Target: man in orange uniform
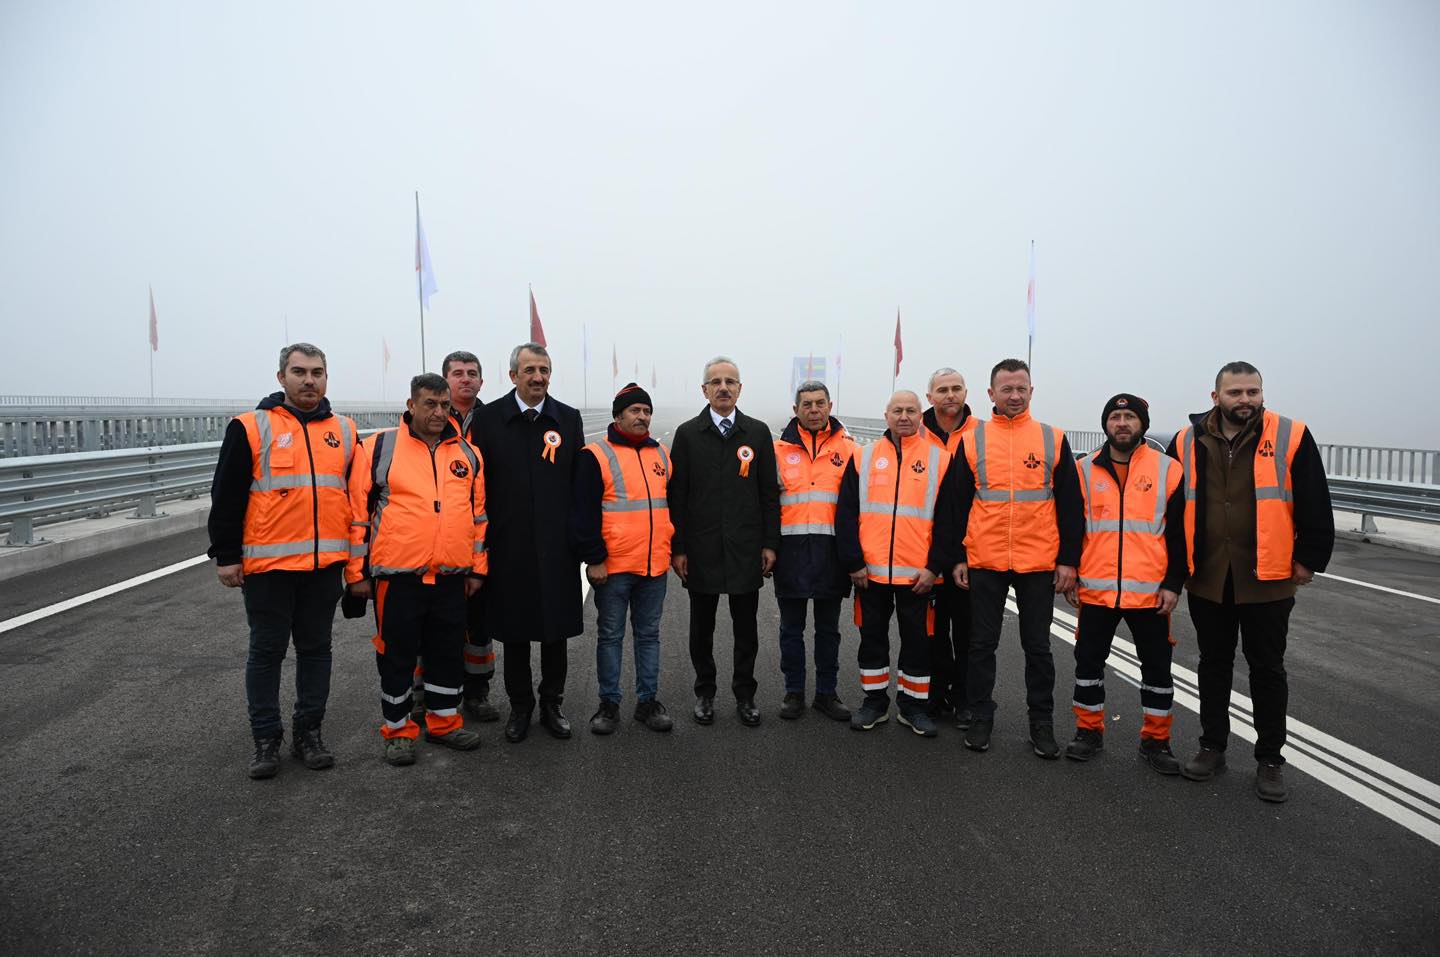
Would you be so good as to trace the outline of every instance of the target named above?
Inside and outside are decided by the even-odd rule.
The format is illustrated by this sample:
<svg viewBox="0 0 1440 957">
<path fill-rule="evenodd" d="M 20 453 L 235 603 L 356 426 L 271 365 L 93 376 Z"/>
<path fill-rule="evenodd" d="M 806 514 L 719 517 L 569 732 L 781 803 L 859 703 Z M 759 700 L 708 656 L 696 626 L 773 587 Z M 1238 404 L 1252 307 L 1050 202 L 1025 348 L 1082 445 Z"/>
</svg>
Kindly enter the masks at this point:
<svg viewBox="0 0 1440 957">
<path fill-rule="evenodd" d="M 589 725 L 594 734 L 610 734 L 618 728 L 625 620 L 628 609 L 633 627 L 637 702 L 633 717 L 654 731 L 667 732 L 674 724 L 657 696 L 660 665 L 659 628 L 671 555 L 672 528 L 665 490 L 671 470 L 669 451 L 648 432 L 653 408 L 649 394 L 633 381 L 620 390 L 612 402 L 613 421 L 604 440 L 587 444 L 577 463 L 572 533 L 576 554 L 586 565 L 586 575 L 594 590 L 597 619 L 596 661 L 600 703 Z"/>
<path fill-rule="evenodd" d="M 774 445 L 780 485 L 780 547 L 773 580 L 780 613 L 780 650 L 785 693 L 779 713 L 783 719 L 797 719 L 805 712 L 806 656 L 804 637 L 808 605 L 814 608 L 815 709 L 835 720 L 847 720 L 852 716 L 837 694 L 840 607 L 850 590 L 850 579 L 840 565 L 836 548 L 835 515 L 841 481 L 857 448 L 839 421 L 832 416 L 829 389 L 816 379 L 799 384 L 793 417 Z"/>
<path fill-rule="evenodd" d="M 971 722 L 964 738 L 967 749 L 988 751 L 994 722 L 996 657 L 1008 589 L 1015 588 L 1025 669 L 1030 738 L 1035 754 L 1050 760 L 1060 756 L 1053 732 L 1054 665 L 1049 636 L 1055 592 L 1067 593 L 1074 584 L 1083 533 L 1082 504 L 1073 457 L 1063 431 L 1032 419 L 1029 409 L 1033 392 L 1027 363 L 1007 358 L 992 368 L 989 395 L 994 405 L 993 419 L 981 423 L 963 441 L 945 498 L 942 552 L 959 557 L 952 573 L 956 584 L 971 591 L 972 618 L 967 693 Z"/>
<path fill-rule="evenodd" d="M 942 575 L 933 589 L 934 627 L 930 642 L 932 671 L 930 706 L 931 716 L 937 718 L 955 716 L 957 727 L 964 731 L 969 726 L 969 713 L 965 706 L 971 610 L 968 591 L 955 586 L 948 575 Z M 968 390 L 963 376 L 953 368 L 943 367 L 931 374 L 926 398 L 932 406 L 921 417 L 926 435 L 949 452 L 952 458 L 958 455 L 962 438 L 972 433 L 978 422 L 967 403 Z"/>
<path fill-rule="evenodd" d="M 282 389 L 229 422 L 217 463 L 208 528 L 219 579 L 224 586 L 242 588 L 250 633 L 246 670 L 246 691 L 255 750 L 247 772 L 251 778 L 269 778 L 277 774 L 284 729 L 280 714 L 281 666 L 292 636 L 295 648 L 296 701 L 292 721 L 292 754 L 312 769 L 328 768 L 335 762 L 321 735 L 332 669 L 331 634 L 335 607 L 342 593 L 341 571 L 347 557 L 350 510 L 345 483 L 358 436 L 352 419 L 334 415 L 325 396 L 329 375 L 323 351 L 308 343 L 296 343 L 281 350 L 277 379 Z"/>
<path fill-rule="evenodd" d="M 374 597 L 377 633 L 374 638 L 381 689 L 385 761 L 393 765 L 413 765 L 419 727 L 411 718 L 412 678 L 418 656 L 423 654 L 426 739 L 462 751 L 479 747 L 480 735 L 463 727 L 460 709 L 467 599 L 481 588 L 488 569 L 484 483 L 480 455 L 458 434 L 449 416 L 448 385 L 442 377 L 428 372 L 411 379 L 411 396 L 399 427 L 375 434 L 360 445 L 352 471 L 350 497 L 354 518 L 346 577 L 352 595 Z"/>
<path fill-rule="evenodd" d="M 1181 769 L 1169 745 L 1172 705 L 1170 617 L 1187 574 L 1183 521 L 1184 503 L 1178 462 L 1144 443 L 1150 420 L 1147 402 L 1134 394 L 1120 393 L 1107 401 L 1100 418 L 1107 442 L 1077 463 L 1084 506 L 1085 531 L 1076 586 L 1065 595 L 1079 610 L 1074 651 L 1075 669 L 1073 708 L 1078 723 L 1075 738 L 1064 751 L 1067 758 L 1086 762 L 1104 747 L 1104 667 L 1118 624 L 1123 620 L 1129 629 L 1141 663 L 1141 701 L 1140 756 L 1158 773 L 1177 776 Z"/>
<path fill-rule="evenodd" d="M 840 560 L 857 590 L 857 621 L 861 637 L 858 657 L 864 701 L 851 718 L 851 729 L 868 730 L 889 717 L 889 625 L 892 609 L 898 620 L 900 643 L 896 681 L 898 721 L 920 735 L 935 738 L 938 729 L 928 713 L 929 667 L 930 590 L 950 561 L 937 555 L 933 535 L 936 501 L 951 455 L 920 433 L 921 411 L 917 394 L 901 390 L 890 397 L 885 413 L 887 432 L 854 457 L 842 481 L 836 515 L 837 546 Z"/>
<path fill-rule="evenodd" d="M 1211 411 L 1191 417 L 1192 425 L 1177 434 L 1168 451 L 1181 461 L 1185 503 L 1184 524 L 1189 554 L 1188 605 L 1199 645 L 1200 750 L 1181 770 L 1187 779 L 1207 781 L 1224 768 L 1229 731 L 1229 706 L 1236 644 L 1243 641 L 1254 707 L 1256 792 L 1263 801 L 1282 802 L 1289 797 L 1283 774 L 1288 684 L 1284 661 L 1289 619 L 1298 589 L 1327 567 L 1334 543 L 1333 515 L 1324 467 L 1316 443 L 1305 424 L 1265 409 L 1262 376 L 1250 362 L 1232 362 L 1221 368 L 1216 378 Z"/>
</svg>

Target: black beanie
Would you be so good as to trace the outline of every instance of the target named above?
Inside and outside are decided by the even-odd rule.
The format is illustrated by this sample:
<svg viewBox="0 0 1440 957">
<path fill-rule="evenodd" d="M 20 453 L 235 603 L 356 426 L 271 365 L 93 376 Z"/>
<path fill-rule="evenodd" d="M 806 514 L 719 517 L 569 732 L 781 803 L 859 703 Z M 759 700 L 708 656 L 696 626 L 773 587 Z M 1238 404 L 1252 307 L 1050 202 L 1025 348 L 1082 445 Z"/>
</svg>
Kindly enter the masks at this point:
<svg viewBox="0 0 1440 957">
<path fill-rule="evenodd" d="M 1105 405 L 1101 418 L 1102 433 L 1105 429 L 1110 413 L 1117 409 L 1127 409 L 1135 413 L 1141 421 L 1142 433 L 1147 432 L 1150 425 L 1148 403 L 1142 398 L 1133 394 L 1121 393 L 1110 398 Z"/>
<path fill-rule="evenodd" d="M 636 383 L 632 382 L 625 385 L 617 394 L 612 403 L 612 418 L 618 416 L 621 411 L 635 404 L 643 404 L 651 408 L 653 413 L 653 405 L 650 395 Z"/>
</svg>

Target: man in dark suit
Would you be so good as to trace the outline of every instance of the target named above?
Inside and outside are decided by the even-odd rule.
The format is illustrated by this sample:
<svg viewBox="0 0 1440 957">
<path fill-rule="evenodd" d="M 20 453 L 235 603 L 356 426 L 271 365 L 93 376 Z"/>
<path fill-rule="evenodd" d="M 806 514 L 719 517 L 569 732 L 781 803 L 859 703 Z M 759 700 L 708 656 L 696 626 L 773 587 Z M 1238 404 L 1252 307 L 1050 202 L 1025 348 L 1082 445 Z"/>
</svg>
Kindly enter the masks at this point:
<svg viewBox="0 0 1440 957">
<path fill-rule="evenodd" d="M 580 412 L 547 395 L 552 367 L 545 347 L 532 342 L 515 347 L 509 361 L 513 391 L 480 409 L 474 433 L 485 463 L 491 591 L 486 603 L 484 627 L 491 638 L 505 643 L 504 684 L 512 708 L 505 729 L 506 741 L 519 742 L 527 736 L 536 701 L 529 644 L 540 643 L 541 677 L 538 687 L 541 723 L 555 738 L 570 738 L 570 724 L 561 709 L 568 664 L 566 640 L 583 632 L 579 562 L 572 553 L 568 533 L 576 461 L 585 443 Z"/>
<path fill-rule="evenodd" d="M 747 726 L 759 725 L 761 717 L 755 702 L 754 664 L 758 650 L 758 592 L 774 565 L 780 541 L 779 493 L 773 438 L 767 425 L 735 408 L 742 388 L 737 363 L 722 355 L 705 364 L 701 387 L 709 405 L 695 418 L 682 424 L 675 432 L 672 447 L 673 472 L 667 492 L 674 533 L 672 540 L 672 565 L 690 594 L 690 653 L 696 674 L 694 720 L 703 725 L 713 724 L 717 671 L 712 644 L 719 596 L 727 594 L 734 633 L 732 687 L 740 720 Z"/>
</svg>

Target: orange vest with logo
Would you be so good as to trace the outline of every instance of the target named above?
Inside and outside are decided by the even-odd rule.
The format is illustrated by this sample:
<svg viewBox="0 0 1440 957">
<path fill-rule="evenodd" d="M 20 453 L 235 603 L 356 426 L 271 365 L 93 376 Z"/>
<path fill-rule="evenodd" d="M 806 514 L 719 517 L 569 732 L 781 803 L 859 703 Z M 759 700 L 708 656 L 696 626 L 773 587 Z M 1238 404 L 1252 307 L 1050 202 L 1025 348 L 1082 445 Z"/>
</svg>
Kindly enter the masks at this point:
<svg viewBox="0 0 1440 957">
<path fill-rule="evenodd" d="M 1132 453 L 1124 486 L 1120 486 L 1109 470 L 1097 465 L 1099 449 L 1076 463 L 1084 502 L 1085 532 L 1079 570 L 1079 597 L 1082 603 L 1120 608 L 1153 608 L 1158 602 L 1158 593 L 1168 567 L 1165 533 L 1167 502 L 1181 482 L 1179 463 L 1142 442 Z"/>
<path fill-rule="evenodd" d="M 251 451 L 252 478 L 242 535 L 242 570 L 246 575 L 274 571 L 312 571 L 347 560 L 350 516 L 346 479 L 357 442 L 355 425 L 350 418 L 338 415 L 302 424 L 288 410 L 278 407 L 243 413 L 236 418 L 244 427 Z"/>
<path fill-rule="evenodd" d="M 638 446 L 611 443 L 608 438 L 584 446 L 599 463 L 604 485 L 601 503 L 602 533 L 607 555 L 604 566 L 609 574 L 628 573 L 652 577 L 667 573 L 671 556 L 670 545 L 673 532 L 666 496 L 667 483 L 671 471 L 670 456 L 663 444 Z"/>
<path fill-rule="evenodd" d="M 1306 429 L 1305 423 L 1265 410 L 1254 459 L 1254 478 L 1256 505 L 1257 565 L 1255 571 L 1258 580 L 1269 581 L 1289 579 L 1293 574 L 1293 552 L 1295 539 L 1292 464 Z M 1195 468 L 1194 427 L 1190 425 L 1177 434 L 1175 445 L 1180 457 L 1185 494 L 1185 527 L 1189 568 L 1193 575 L 1195 568 L 1194 545 L 1195 540 L 1196 500 L 1199 477 Z"/>
<path fill-rule="evenodd" d="M 1012 418 L 1000 415 L 979 424 L 962 445 L 975 480 L 976 489 L 964 540 L 969 566 L 996 571 L 1034 572 L 1054 570 L 1060 546 L 1053 486 L 1053 474 L 1064 437 L 1064 431 L 1034 420 L 1028 411 Z"/>
<path fill-rule="evenodd" d="M 433 585 L 438 574 L 488 573 L 488 555 L 485 550 L 486 514 L 482 459 L 477 451 L 451 429 L 433 450 L 403 423 L 398 428 L 385 430 L 367 438 L 357 452 L 350 484 L 350 499 L 355 518 L 351 528 L 349 561 L 345 579 L 354 583 L 364 578 L 366 561 L 370 577 L 412 574 Z"/>
<path fill-rule="evenodd" d="M 835 518 L 839 489 L 847 467 L 858 448 L 842 428 L 826 429 L 814 435 L 814 450 L 805 448 L 801 430 L 802 444 L 777 440 L 774 445 L 780 493 L 781 521 L 781 535 L 835 535 Z"/>
<path fill-rule="evenodd" d="M 859 495 L 859 537 L 869 579 L 884 584 L 913 584 L 927 564 L 932 540 L 934 510 L 940 484 L 951 455 L 920 433 L 902 439 L 898 455 L 894 442 L 887 436 L 865 446 L 858 461 Z"/>
</svg>

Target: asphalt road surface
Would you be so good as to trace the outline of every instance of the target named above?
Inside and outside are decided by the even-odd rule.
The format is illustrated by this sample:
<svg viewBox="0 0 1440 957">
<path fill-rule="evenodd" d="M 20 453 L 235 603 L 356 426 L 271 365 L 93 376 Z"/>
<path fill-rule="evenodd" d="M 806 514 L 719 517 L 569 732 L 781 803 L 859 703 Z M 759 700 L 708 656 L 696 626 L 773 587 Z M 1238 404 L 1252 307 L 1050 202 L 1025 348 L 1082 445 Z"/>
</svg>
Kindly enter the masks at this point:
<svg viewBox="0 0 1440 957">
<path fill-rule="evenodd" d="M 779 720 L 778 614 L 768 587 L 761 601 L 760 728 L 742 727 L 723 691 L 712 728 L 692 723 L 686 596 L 673 577 L 663 620 L 661 697 L 677 720 L 674 732 L 660 736 L 631 721 L 630 676 L 620 733 L 599 739 L 584 728 L 595 706 L 593 603 L 587 602 L 587 634 L 571 642 L 567 708 L 577 735 L 554 741 L 538 725 L 521 745 L 505 744 L 500 724 L 481 725 L 483 748 L 463 755 L 422 743 L 416 766 L 396 769 L 381 762 L 378 689 L 369 621 L 336 620 L 333 686 L 325 732 L 338 766 L 314 773 L 287 757 L 278 779 L 252 782 L 242 680 L 247 634 L 239 592 L 220 588 L 209 565 L 198 564 L 26 624 L 16 617 L 203 553 L 204 533 L 190 533 L 4 583 L 0 619 L 6 839 L 0 845 L 0 922 L 5 953 L 566 954 L 1155 953 L 1440 953 L 1440 604 L 1326 578 L 1304 590 L 1291 623 L 1291 801 L 1271 806 L 1254 797 L 1249 743 L 1233 739 L 1228 772 L 1207 785 L 1155 775 L 1134 758 L 1139 692 L 1111 675 L 1106 753 L 1086 765 L 1038 760 L 1025 742 L 1022 663 L 1012 617 L 1002 642 L 995 744 L 987 755 L 966 751 L 952 726 L 927 741 L 892 722 L 861 735 L 812 711 L 794 723 Z M 1339 543 L 1331 573 L 1440 600 L 1440 560 L 1358 543 Z M 1184 687 L 1197 662 L 1184 608 L 1176 617 L 1176 753 L 1188 758 L 1200 730 Z M 1069 739 L 1072 661 L 1065 620 L 1056 618 L 1057 737 Z M 853 706 L 860 698 L 848 602 L 843 622 L 841 696 Z M 723 688 L 730 678 L 724 603 L 717 642 Z M 1243 660 L 1237 664 L 1237 695 L 1247 692 Z M 1127 668 L 1121 642 L 1111 664 Z"/>
</svg>

